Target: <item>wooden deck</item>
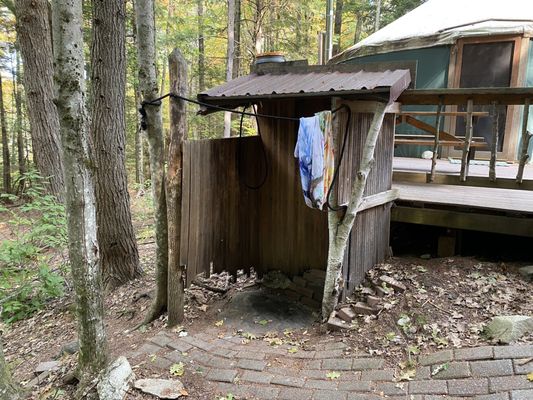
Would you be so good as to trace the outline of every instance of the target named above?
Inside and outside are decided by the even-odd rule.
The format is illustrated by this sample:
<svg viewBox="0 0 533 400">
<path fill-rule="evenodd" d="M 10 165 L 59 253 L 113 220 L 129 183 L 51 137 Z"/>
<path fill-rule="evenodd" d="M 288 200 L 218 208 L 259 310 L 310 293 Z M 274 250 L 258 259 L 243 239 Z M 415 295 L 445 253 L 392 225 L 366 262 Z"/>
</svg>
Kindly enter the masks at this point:
<svg viewBox="0 0 533 400">
<path fill-rule="evenodd" d="M 393 189 L 398 190 L 398 198 L 392 212 L 392 221 L 437 226 L 455 229 L 461 229 L 533 237 L 533 166 L 527 166 L 524 173 L 524 181 L 521 185 L 515 182 L 518 165 L 498 166 L 496 183 L 488 180 L 488 165 L 471 165 L 467 182 L 459 182 L 460 164 L 451 163 L 447 160 L 438 160 L 435 183 L 427 183 L 426 179 L 431 167 L 431 160 L 404 158 L 394 158 L 394 166 Z"/>
<path fill-rule="evenodd" d="M 428 204 L 434 204 L 458 207 L 472 208 L 517 213 L 533 214 L 533 192 L 517 190 L 449 185 L 417 183 L 405 183 L 397 182 L 393 184 L 393 188 L 398 190 L 399 200 L 404 201 Z"/>
</svg>

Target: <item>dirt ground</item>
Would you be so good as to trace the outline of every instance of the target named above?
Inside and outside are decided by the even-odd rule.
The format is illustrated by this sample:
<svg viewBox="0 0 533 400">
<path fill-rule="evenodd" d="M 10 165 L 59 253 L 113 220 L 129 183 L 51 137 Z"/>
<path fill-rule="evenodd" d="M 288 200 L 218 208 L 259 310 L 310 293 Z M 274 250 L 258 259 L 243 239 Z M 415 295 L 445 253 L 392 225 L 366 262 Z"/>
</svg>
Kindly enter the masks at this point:
<svg viewBox="0 0 533 400">
<path fill-rule="evenodd" d="M 352 330 L 340 332 L 325 332 L 318 322 L 304 330 L 293 332 L 291 340 L 303 347 L 311 347 L 326 339 L 346 342 L 354 353 L 360 352 L 383 357 L 389 366 L 408 370 L 409 360 L 413 355 L 435 351 L 445 348 L 468 347 L 491 343 L 483 334 L 483 327 L 493 316 L 514 314 L 533 315 L 533 285 L 518 274 L 519 263 L 490 263 L 471 258 L 424 259 L 412 257 L 396 257 L 370 271 L 369 278 L 375 278 L 383 274 L 396 278 L 407 286 L 406 292 L 393 294 L 383 298 L 382 311 L 376 316 L 359 316 Z M 62 368 L 34 387 L 31 399 L 70 399 L 73 387 L 62 383 L 64 375 L 75 368 L 75 355 L 61 355 L 61 347 L 76 340 L 76 326 L 72 296 L 70 291 L 65 297 L 51 303 L 30 318 L 8 325 L 2 325 L 5 355 L 12 366 L 16 380 L 25 384 L 35 377 L 33 372 L 38 363 L 57 359 L 62 362 Z M 164 316 L 143 329 L 131 330 L 141 322 L 150 303 L 149 293 L 154 288 L 153 256 L 155 248 L 150 232 L 151 222 L 145 204 L 136 209 L 134 204 L 135 223 L 138 234 L 141 258 L 145 273 L 143 278 L 130 283 L 107 295 L 105 309 L 110 358 L 130 354 L 158 332 L 166 330 Z M 250 283 L 244 281 L 225 295 L 206 294 L 208 304 L 201 304 L 189 296 L 186 312 L 187 317 L 181 329 L 193 334 L 215 325 L 219 311 L 233 294 Z M 201 376 L 184 377 L 184 384 L 191 398 L 215 399 Z M 148 362 L 141 365 L 133 365 L 137 377 L 170 377 L 151 367 Z M 133 391 L 128 395 L 128 399 L 147 399 L 152 397 Z M 365 291 L 362 285 L 351 301 L 363 296 Z M 533 335 L 529 335 L 520 341 L 533 344 Z"/>
</svg>

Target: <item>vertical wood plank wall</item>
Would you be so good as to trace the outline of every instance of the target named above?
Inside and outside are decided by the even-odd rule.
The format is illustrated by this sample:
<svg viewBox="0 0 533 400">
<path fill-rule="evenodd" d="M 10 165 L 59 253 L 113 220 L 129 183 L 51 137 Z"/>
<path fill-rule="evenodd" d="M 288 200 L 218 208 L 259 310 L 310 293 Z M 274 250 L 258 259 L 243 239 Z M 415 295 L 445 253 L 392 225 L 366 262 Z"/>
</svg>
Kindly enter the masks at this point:
<svg viewBox="0 0 533 400">
<path fill-rule="evenodd" d="M 240 269 L 254 268 L 262 274 L 270 270 L 280 270 L 290 276 L 300 274 L 309 268 L 326 269 L 328 237 L 327 213 L 308 208 L 303 199 L 297 160 L 294 155 L 298 126 L 298 121 L 275 120 L 262 118 L 258 121 L 262 137 L 255 137 L 191 141 L 186 142 L 184 148 L 184 187 L 181 262 L 187 265 L 187 281 L 188 285 L 198 273 L 208 273 L 212 264 L 215 272 L 225 270 L 233 273 Z M 360 283 L 368 269 L 385 259 L 389 250 L 390 204 L 363 211 L 357 218 L 345 259 L 344 274 L 347 289 L 349 293 Z M 366 194 L 370 195 L 391 189 L 394 124 L 394 115 L 387 115 L 376 150 L 376 162 L 367 182 Z M 339 196 L 346 196 L 350 177 L 360 160 L 362 145 L 372 118 L 371 114 L 352 113 L 350 130 L 339 181 Z M 324 104 L 308 102 L 296 104 L 292 101 L 263 103 L 258 112 L 271 115 L 292 116 L 308 115 L 325 108 Z M 263 179 L 265 166 L 261 140 L 268 160 L 268 179 L 259 190 L 248 189 L 245 184 L 255 186 Z M 341 128 L 346 124 L 346 113 L 339 113 Z"/>
</svg>

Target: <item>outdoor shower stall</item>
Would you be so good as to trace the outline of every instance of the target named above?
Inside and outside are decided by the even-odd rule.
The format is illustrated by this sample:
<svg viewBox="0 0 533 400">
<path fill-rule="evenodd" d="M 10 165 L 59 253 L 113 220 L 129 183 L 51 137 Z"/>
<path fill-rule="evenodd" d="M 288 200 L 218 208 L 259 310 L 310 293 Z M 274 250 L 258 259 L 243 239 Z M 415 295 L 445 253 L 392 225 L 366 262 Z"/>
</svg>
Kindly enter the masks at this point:
<svg viewBox="0 0 533 400">
<path fill-rule="evenodd" d="M 277 67 L 272 70 L 258 71 L 200 95 L 198 100 L 211 105 L 231 108 L 255 103 L 258 114 L 273 116 L 257 118 L 260 136 L 186 141 L 183 150 L 183 179 L 181 263 L 187 267 L 187 284 L 191 283 L 199 273 L 227 271 L 233 273 L 253 267 L 260 275 L 272 270 L 278 270 L 290 277 L 301 274 L 308 269 L 326 270 L 328 247 L 328 212 L 306 207 L 302 193 L 298 164 L 294 154 L 299 124 L 297 120 L 273 118 L 278 117 L 300 118 L 325 110 L 339 109 L 333 116 L 333 132 L 340 147 L 347 134 L 342 161 L 334 188 L 341 204 L 345 204 L 350 196 L 351 184 L 358 169 L 366 136 L 373 118 L 373 103 L 377 101 L 389 103 L 375 151 L 375 163 L 368 178 L 365 192 L 366 206 L 358 215 L 351 234 L 343 265 L 345 293 L 350 293 L 363 279 L 366 271 L 389 256 L 389 238 L 394 130 L 394 101 L 410 82 L 409 70 L 367 72 L 355 67 Z"/>
</svg>

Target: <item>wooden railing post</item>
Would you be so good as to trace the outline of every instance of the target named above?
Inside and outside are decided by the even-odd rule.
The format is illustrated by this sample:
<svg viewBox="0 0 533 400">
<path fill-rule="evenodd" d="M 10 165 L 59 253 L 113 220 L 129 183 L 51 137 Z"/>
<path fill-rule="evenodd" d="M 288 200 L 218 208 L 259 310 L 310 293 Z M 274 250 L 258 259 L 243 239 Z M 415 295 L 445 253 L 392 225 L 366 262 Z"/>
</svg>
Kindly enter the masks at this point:
<svg viewBox="0 0 533 400">
<path fill-rule="evenodd" d="M 440 144 L 440 136 L 442 117 L 443 106 L 443 102 L 444 101 L 440 100 L 437 111 L 436 121 L 435 138 L 433 151 L 431 171 L 429 179 L 430 183 L 434 181 L 439 146 Z"/>
<path fill-rule="evenodd" d="M 497 151 L 498 147 L 499 125 L 499 115 L 497 107 L 497 102 L 493 101 L 492 104 L 492 108 L 491 112 L 492 116 L 492 136 L 491 153 L 489 169 L 489 178 L 492 182 L 496 181 L 496 171 Z"/>
<path fill-rule="evenodd" d="M 465 136 L 465 141 L 463 149 L 461 167 L 460 177 L 460 181 L 465 182 L 467 179 L 469 167 L 469 156 L 472 138 L 473 136 L 473 100 L 469 99 L 467 103 L 466 129 Z"/>
<path fill-rule="evenodd" d="M 525 165 L 529 158 L 528 150 L 531 138 L 533 134 L 528 131 L 528 124 L 531 99 L 526 99 L 524 106 L 523 116 L 522 133 L 520 154 L 519 163 L 518 174 L 517 172 L 516 182 L 520 184 L 523 180 L 523 176 Z"/>
</svg>

